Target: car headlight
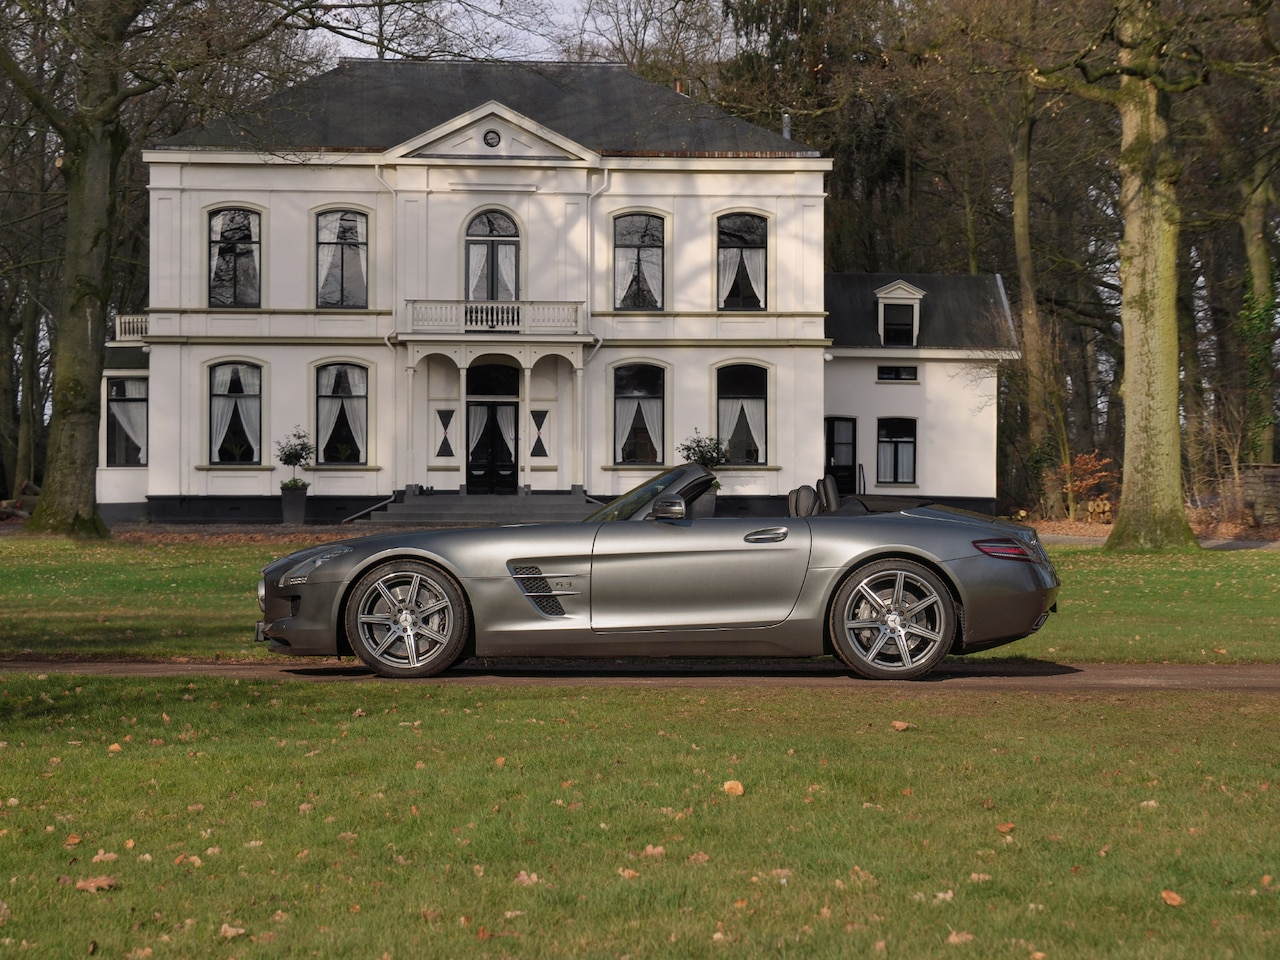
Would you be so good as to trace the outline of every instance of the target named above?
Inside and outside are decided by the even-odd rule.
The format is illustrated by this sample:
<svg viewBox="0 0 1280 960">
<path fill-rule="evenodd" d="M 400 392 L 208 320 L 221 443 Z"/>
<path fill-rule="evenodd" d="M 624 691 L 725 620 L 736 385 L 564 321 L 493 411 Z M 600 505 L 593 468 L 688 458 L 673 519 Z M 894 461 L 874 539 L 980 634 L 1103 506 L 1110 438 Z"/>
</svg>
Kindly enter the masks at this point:
<svg viewBox="0 0 1280 960">
<path fill-rule="evenodd" d="M 307 557 L 286 571 L 281 577 L 279 583 L 281 587 L 307 583 L 310 576 L 315 570 L 331 560 L 350 552 L 352 548 L 348 546 L 334 546 L 322 550 Z"/>
</svg>

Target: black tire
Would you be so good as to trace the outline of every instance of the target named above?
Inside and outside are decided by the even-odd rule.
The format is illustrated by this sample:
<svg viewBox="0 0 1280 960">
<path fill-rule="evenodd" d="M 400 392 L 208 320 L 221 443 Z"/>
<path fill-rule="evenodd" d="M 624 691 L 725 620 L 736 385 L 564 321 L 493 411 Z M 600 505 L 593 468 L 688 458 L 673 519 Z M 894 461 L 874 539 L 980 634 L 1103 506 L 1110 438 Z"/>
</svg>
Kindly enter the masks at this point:
<svg viewBox="0 0 1280 960">
<path fill-rule="evenodd" d="M 357 581 L 346 603 L 345 626 L 351 648 L 375 673 L 388 678 L 410 678 L 432 676 L 446 669 L 459 657 L 467 638 L 469 626 L 468 610 L 460 587 L 453 578 L 438 568 L 420 561 L 399 560 L 373 568 Z"/>
<path fill-rule="evenodd" d="M 829 625 L 834 651 L 853 672 L 868 679 L 913 679 L 929 673 L 952 648 L 958 619 L 950 591 L 936 574 L 917 562 L 899 559 L 875 561 L 853 572 L 839 587 L 832 604 Z"/>
</svg>

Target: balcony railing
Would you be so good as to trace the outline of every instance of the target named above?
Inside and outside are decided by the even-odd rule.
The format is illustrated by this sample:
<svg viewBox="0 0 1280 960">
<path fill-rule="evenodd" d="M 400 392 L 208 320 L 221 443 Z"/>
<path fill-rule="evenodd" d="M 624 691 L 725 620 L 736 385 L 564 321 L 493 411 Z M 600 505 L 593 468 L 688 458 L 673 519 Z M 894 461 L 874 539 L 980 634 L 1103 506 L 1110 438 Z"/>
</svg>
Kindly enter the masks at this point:
<svg viewBox="0 0 1280 960">
<path fill-rule="evenodd" d="M 114 341 L 125 341 L 140 340 L 149 334 L 149 316 L 145 314 L 139 315 L 116 315 L 114 325 Z"/>
<path fill-rule="evenodd" d="M 407 302 L 408 329 L 400 332 L 420 334 L 509 334 L 552 335 L 579 334 L 583 332 L 582 304 L 575 302 L 531 301 L 447 301 L 413 300 Z"/>
</svg>

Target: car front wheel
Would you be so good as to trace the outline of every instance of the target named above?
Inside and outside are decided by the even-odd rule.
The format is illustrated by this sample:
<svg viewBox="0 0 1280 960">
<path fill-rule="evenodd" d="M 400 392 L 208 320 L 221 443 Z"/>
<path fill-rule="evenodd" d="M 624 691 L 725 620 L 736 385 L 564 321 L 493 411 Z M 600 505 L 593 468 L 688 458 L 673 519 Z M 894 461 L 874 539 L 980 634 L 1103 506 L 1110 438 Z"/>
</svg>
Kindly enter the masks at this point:
<svg viewBox="0 0 1280 960">
<path fill-rule="evenodd" d="M 353 589 L 346 607 L 345 626 L 352 649 L 376 673 L 384 677 L 407 678 L 431 676 L 444 670 L 455 661 L 463 647 L 468 629 L 468 612 L 461 590 L 452 578 L 437 568 L 419 561 L 402 560 L 375 568 L 362 577 Z"/>
<path fill-rule="evenodd" d="M 857 674 L 870 679 L 912 679 L 926 674 L 951 650 L 957 619 L 950 592 L 938 576 L 925 567 L 912 561 L 892 559 L 874 562 L 854 572 L 838 589 L 830 614 L 830 632 L 836 654 Z"/>
</svg>

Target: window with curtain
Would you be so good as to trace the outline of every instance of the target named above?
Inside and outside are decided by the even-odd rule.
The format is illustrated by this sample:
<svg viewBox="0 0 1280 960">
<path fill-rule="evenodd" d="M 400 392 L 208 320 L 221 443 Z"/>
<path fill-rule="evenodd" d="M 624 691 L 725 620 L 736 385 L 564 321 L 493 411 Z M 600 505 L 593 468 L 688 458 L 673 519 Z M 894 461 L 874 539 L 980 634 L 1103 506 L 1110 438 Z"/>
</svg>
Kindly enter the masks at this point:
<svg viewBox="0 0 1280 960">
<path fill-rule="evenodd" d="M 368 216 L 362 212 L 342 210 L 320 213 L 317 218 L 317 309 L 345 308 L 362 309 L 368 306 L 367 276 L 368 264 Z"/>
<path fill-rule="evenodd" d="M 664 264 L 664 221 L 662 217 L 645 214 L 629 214 L 615 218 L 614 290 L 615 310 L 661 310 L 663 306 Z"/>
<path fill-rule="evenodd" d="M 877 482 L 884 484 L 896 483 L 911 484 L 916 483 L 916 446 L 917 424 L 913 418 L 882 418 L 877 422 Z"/>
<path fill-rule="evenodd" d="M 209 219 L 209 307 L 260 307 L 261 244 L 260 213 L 245 209 L 222 209 L 211 213 Z"/>
<path fill-rule="evenodd" d="M 316 410 L 318 464 L 366 464 L 368 460 L 367 452 L 368 372 L 364 366 L 338 363 L 322 366 L 317 369 Z"/>
<path fill-rule="evenodd" d="M 663 368 L 652 364 L 629 364 L 614 368 L 614 388 L 615 406 L 614 417 L 615 463 L 644 463 L 655 464 L 664 462 L 664 416 L 665 372 Z"/>
<path fill-rule="evenodd" d="M 766 305 L 766 288 L 768 223 L 764 217 L 748 214 L 729 214 L 718 218 L 718 308 L 724 310 L 763 310 Z"/>
<path fill-rule="evenodd" d="M 142 466 L 148 463 L 148 380 L 144 378 L 107 378 L 106 443 L 106 463 L 107 467 Z"/>
<path fill-rule="evenodd" d="M 252 364 L 238 363 L 225 363 L 210 368 L 210 462 L 214 464 L 261 464 L 261 368 Z"/>
<path fill-rule="evenodd" d="M 477 301 L 513 301 L 519 299 L 519 231 L 512 217 L 497 211 L 486 211 L 473 218 L 466 229 L 467 299 Z"/>
<path fill-rule="evenodd" d="M 717 371 L 718 435 L 725 444 L 729 463 L 766 463 L 767 391 L 768 377 L 766 368 L 750 364 L 737 364 L 722 367 Z"/>
</svg>

